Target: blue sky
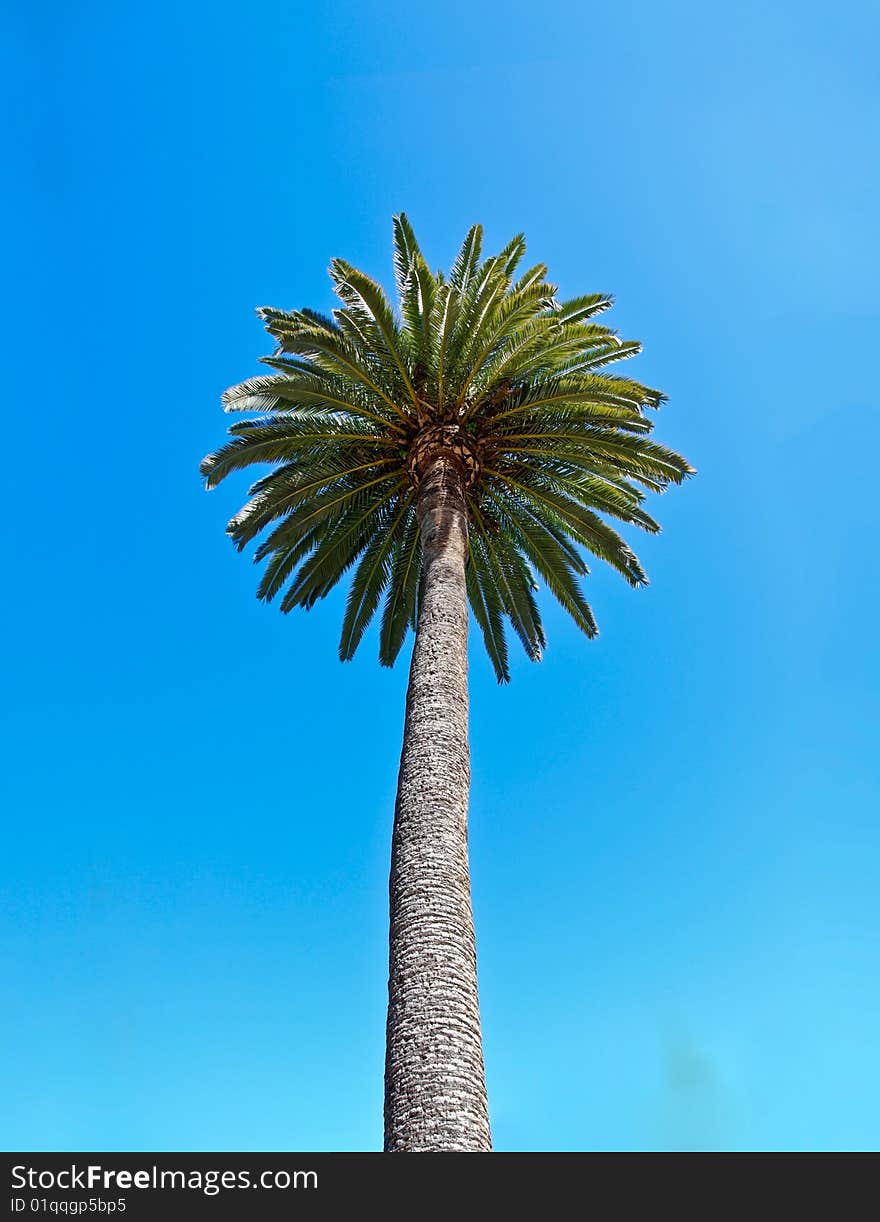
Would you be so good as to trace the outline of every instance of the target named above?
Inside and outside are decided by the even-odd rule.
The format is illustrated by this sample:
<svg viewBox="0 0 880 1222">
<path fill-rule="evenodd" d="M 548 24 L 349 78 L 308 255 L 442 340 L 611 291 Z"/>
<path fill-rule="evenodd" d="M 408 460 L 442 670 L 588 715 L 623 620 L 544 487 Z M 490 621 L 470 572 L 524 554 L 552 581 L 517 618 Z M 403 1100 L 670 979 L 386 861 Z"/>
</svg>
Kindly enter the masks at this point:
<svg viewBox="0 0 880 1222">
<path fill-rule="evenodd" d="M 326 264 L 338 254 L 389 281 L 391 213 L 406 209 L 433 264 L 447 264 L 469 223 L 482 220 L 491 247 L 522 229 L 565 293 L 613 291 L 615 326 L 646 344 L 635 373 L 669 393 L 657 437 L 687 453 L 700 476 L 652 504 L 665 529 L 639 546 L 653 584 L 639 593 L 597 567 L 588 589 L 603 634 L 589 644 L 544 600 L 551 646 L 540 667 L 517 658 L 512 685 L 498 689 L 486 659 L 472 649 L 472 865 L 490 1102 L 498 1149 L 861 1149 L 880 1143 L 878 730 L 876 479 L 867 459 L 880 441 L 874 369 L 878 317 L 876 7 L 868 2 L 586 5 L 333 3 L 96 4 L 20 6 L 8 16 L 3 79 L 17 122 L 4 158 L 8 285 L 3 301 L 8 395 L 3 530 L 3 873 L 0 1145 L 22 1149 L 375 1149 L 381 1142 L 387 859 L 407 668 L 380 670 L 372 634 L 352 665 L 335 660 L 342 595 L 288 619 L 254 599 L 255 573 L 222 533 L 247 481 L 205 494 L 196 464 L 223 436 L 220 391 L 254 372 L 267 345 L 254 306 L 330 306 Z"/>
</svg>

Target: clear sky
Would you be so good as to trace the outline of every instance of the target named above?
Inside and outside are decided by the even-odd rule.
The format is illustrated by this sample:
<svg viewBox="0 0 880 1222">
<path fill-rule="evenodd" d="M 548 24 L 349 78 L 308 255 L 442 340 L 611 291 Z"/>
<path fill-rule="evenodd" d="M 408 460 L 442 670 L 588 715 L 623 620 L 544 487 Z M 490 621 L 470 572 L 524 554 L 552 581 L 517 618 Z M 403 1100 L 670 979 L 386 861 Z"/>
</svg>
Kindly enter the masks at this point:
<svg viewBox="0 0 880 1222">
<path fill-rule="evenodd" d="M 613 291 L 613 325 L 646 345 L 632 372 L 669 393 L 656 436 L 687 454 L 700 476 L 651 504 L 665 531 L 638 541 L 653 584 L 638 593 L 597 565 L 587 588 L 603 634 L 589 644 L 544 597 L 550 646 L 540 667 L 517 657 L 511 686 L 499 689 L 475 641 L 472 653 L 472 865 L 488 1080 L 498 1149 L 875 1148 L 880 1144 L 880 970 L 876 471 L 866 462 L 880 441 L 877 386 L 878 9 L 865 2 L 535 4 L 449 0 L 445 3 L 57 3 L 8 10 L 2 79 L 16 123 L 3 158 L 6 252 L 3 567 L 3 871 L 0 1146 L 23 1149 L 374 1149 L 381 1144 L 388 852 L 407 670 L 378 667 L 374 632 L 349 666 L 335 657 L 343 594 L 287 619 L 254 599 L 256 571 L 223 536 L 247 477 L 206 495 L 196 465 L 224 436 L 219 394 L 270 350 L 253 308 L 331 305 L 325 267 L 338 254 L 389 282 L 391 213 L 406 209 L 433 265 L 447 265 L 470 222 L 483 221 L 491 248 L 521 229 L 565 294 Z"/>
</svg>

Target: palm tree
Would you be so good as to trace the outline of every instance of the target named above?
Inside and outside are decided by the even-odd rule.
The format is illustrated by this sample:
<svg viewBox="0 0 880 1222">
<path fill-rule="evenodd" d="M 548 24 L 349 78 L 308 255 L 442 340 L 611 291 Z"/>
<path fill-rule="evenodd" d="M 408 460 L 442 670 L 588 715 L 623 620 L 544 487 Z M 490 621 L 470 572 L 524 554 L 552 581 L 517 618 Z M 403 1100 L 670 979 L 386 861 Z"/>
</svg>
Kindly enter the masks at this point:
<svg viewBox="0 0 880 1222">
<path fill-rule="evenodd" d="M 224 393 L 225 410 L 257 415 L 230 427 L 231 440 L 201 464 L 209 486 L 252 464 L 272 464 L 226 529 L 240 550 L 262 534 L 254 559 L 267 562 L 256 592 L 266 602 L 279 598 L 281 611 L 314 606 L 353 568 L 339 648 L 340 659 L 350 660 L 382 603 L 378 658 L 393 666 L 410 628 L 415 630 L 393 832 L 390 884 L 390 955 L 385 1084 L 386 1151 L 491 1150 L 479 1010 L 467 846 L 469 774 L 467 651 L 469 604 L 499 682 L 509 681 L 506 620 L 532 660 L 540 659 L 546 642 L 535 594 L 541 579 L 588 638 L 598 630 L 581 588 L 585 551 L 607 562 L 636 588 L 647 581 L 639 560 L 606 516 L 654 533 L 660 528 L 642 507 L 646 491 L 659 492 L 693 472 L 684 458 L 648 438 L 663 394 L 606 369 L 641 349 L 595 321 L 612 303 L 604 293 L 561 300 L 540 263 L 514 278 L 526 248 L 521 234 L 494 256 L 482 258 L 482 227 L 471 228 L 448 274 L 430 271 L 405 214 L 394 217 L 394 263 L 399 313 L 376 282 L 339 258 L 328 269 L 341 305 L 328 317 L 309 309 L 257 311 L 278 346 L 263 362 L 275 372 L 246 381 Z"/>
</svg>

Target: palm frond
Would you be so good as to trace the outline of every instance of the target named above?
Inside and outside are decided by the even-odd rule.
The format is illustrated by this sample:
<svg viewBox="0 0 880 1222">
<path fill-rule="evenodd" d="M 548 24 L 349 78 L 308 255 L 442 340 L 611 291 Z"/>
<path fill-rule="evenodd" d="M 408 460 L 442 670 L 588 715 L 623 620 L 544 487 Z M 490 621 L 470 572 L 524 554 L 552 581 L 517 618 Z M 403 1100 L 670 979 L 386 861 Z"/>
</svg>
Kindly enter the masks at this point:
<svg viewBox="0 0 880 1222">
<path fill-rule="evenodd" d="M 379 658 L 382 665 L 392 667 L 401 649 L 409 627 L 415 623 L 415 609 L 421 570 L 421 547 L 418 523 L 413 502 L 398 534 L 392 561 L 387 596 L 381 625 Z"/>
<path fill-rule="evenodd" d="M 396 514 L 392 521 L 376 531 L 362 555 L 353 580 L 345 612 L 339 648 L 340 659 L 344 661 L 352 658 L 369 623 L 378 608 L 382 593 L 389 579 L 392 567 L 391 559 L 395 547 L 399 541 L 397 535 L 409 508 L 406 503 Z"/>
<path fill-rule="evenodd" d="M 471 556 L 466 568 L 466 579 L 468 598 L 476 621 L 481 631 L 485 647 L 496 674 L 499 683 L 509 682 L 508 649 L 505 637 L 503 603 L 494 583 L 488 575 L 488 564 L 480 537 L 476 536 L 471 543 Z"/>
</svg>

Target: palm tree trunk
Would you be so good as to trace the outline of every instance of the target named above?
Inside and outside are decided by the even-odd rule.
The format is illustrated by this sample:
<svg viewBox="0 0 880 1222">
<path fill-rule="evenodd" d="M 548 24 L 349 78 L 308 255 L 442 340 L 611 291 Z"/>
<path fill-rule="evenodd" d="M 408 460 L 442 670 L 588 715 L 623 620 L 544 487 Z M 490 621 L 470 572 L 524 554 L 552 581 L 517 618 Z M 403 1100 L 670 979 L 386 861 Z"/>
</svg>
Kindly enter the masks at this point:
<svg viewBox="0 0 880 1222">
<path fill-rule="evenodd" d="M 467 849 L 467 824 L 469 781 L 467 658 L 468 612 L 465 571 L 468 543 L 467 521 L 461 468 L 453 458 L 439 457 L 422 480 L 417 507 L 423 552 L 423 585 L 407 695 L 405 726 L 393 833 L 390 884 L 390 955 L 385 1084 L 385 1151 L 491 1150 L 476 976 L 476 958 Z"/>
</svg>

